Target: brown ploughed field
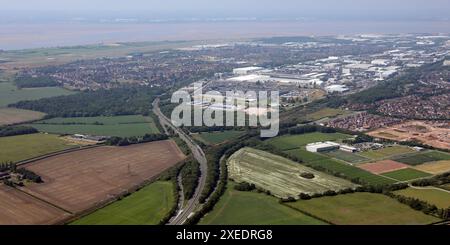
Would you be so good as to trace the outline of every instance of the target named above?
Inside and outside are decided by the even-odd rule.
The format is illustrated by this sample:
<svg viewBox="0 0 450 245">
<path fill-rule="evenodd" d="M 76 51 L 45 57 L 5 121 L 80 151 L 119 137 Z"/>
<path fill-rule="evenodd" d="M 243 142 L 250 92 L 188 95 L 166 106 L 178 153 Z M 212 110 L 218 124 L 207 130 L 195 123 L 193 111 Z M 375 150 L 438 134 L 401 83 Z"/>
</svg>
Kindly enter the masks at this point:
<svg viewBox="0 0 450 245">
<path fill-rule="evenodd" d="M 22 190 L 36 197 L 75 214 L 82 212 L 113 199 L 118 195 L 138 186 L 144 182 L 156 177 L 164 171 L 182 161 L 186 157 L 172 140 L 163 141 L 120 147 L 112 147 L 108 146 L 82 150 L 56 156 L 41 160 L 25 165 L 26 168 L 40 175 L 45 183 L 26 185 Z"/>
<path fill-rule="evenodd" d="M 21 225 L 42 224 L 51 224 L 58 223 L 70 214 L 62 210 L 28 195 L 20 191 L 4 185 L 0 183 L 0 225 L 16 225 L 23 224 Z"/>
</svg>

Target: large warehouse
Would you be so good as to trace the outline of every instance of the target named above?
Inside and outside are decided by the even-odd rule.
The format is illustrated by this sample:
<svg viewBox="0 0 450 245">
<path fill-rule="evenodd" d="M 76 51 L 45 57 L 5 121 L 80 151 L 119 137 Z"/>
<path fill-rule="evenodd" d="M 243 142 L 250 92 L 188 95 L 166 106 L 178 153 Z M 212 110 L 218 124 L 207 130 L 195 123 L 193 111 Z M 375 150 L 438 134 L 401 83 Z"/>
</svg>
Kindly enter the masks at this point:
<svg viewBox="0 0 450 245">
<path fill-rule="evenodd" d="M 340 145 L 337 143 L 328 141 L 326 142 L 319 142 L 313 143 L 306 145 L 306 150 L 310 152 L 323 152 L 336 150 L 340 148 Z"/>
</svg>

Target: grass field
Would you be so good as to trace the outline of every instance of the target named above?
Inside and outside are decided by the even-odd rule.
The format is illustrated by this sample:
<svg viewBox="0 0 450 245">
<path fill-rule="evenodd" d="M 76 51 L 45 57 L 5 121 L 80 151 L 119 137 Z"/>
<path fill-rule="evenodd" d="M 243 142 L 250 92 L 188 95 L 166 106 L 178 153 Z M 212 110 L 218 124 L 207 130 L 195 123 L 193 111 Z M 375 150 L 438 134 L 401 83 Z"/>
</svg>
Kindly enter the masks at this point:
<svg viewBox="0 0 450 245">
<path fill-rule="evenodd" d="M 422 153 L 409 156 L 401 157 L 395 159 L 396 161 L 415 166 L 418 165 L 429 162 L 439 161 L 446 160 L 450 160 L 450 154 L 436 151 L 431 151 L 423 153 Z"/>
<path fill-rule="evenodd" d="M 71 148 L 76 146 L 67 142 L 55 135 L 37 134 L 33 134 L 29 135 L 25 135 L 6 137 L 0 137 L 0 162 L 12 161 L 14 162 L 31 158 L 62 150 Z"/>
<path fill-rule="evenodd" d="M 395 194 L 418 199 L 435 205 L 439 208 L 449 208 L 450 206 L 450 193 L 442 190 L 434 189 L 420 189 L 406 188 L 408 189 L 401 190 L 394 192 Z"/>
<path fill-rule="evenodd" d="M 231 156 L 228 161 L 228 169 L 230 178 L 237 182 L 245 182 L 254 184 L 258 187 L 271 192 L 274 196 L 282 198 L 292 197 L 297 198 L 300 193 L 305 193 L 309 194 L 320 193 L 330 190 L 336 191 L 347 188 L 354 188 L 357 186 L 346 180 L 322 173 L 294 162 L 290 160 L 270 153 L 250 148 L 242 148 Z M 311 179 L 307 179 L 301 176 L 302 173 L 310 173 L 315 176 Z"/>
<path fill-rule="evenodd" d="M 342 115 L 347 115 L 351 113 L 350 111 L 347 111 L 339 109 L 329 108 L 325 108 L 323 109 L 322 109 L 313 113 L 308 114 L 306 117 L 308 120 L 315 121 L 325 118 L 330 117 L 330 118 Z"/>
<path fill-rule="evenodd" d="M 57 87 L 34 88 L 26 89 L 19 89 L 11 83 L 4 82 L 0 84 L 0 107 L 4 107 L 10 104 L 25 100 L 34 100 L 42 98 L 73 94 L 74 92 Z"/>
<path fill-rule="evenodd" d="M 261 193 L 249 192 L 240 192 L 233 189 L 231 183 L 229 183 L 227 190 L 211 212 L 206 215 L 200 222 L 201 225 L 322 225 L 326 223 L 301 213 L 283 205 L 279 204 L 278 199 Z"/>
<path fill-rule="evenodd" d="M 440 174 L 445 173 L 450 171 L 450 160 L 442 160 L 444 161 L 440 161 L 425 163 L 414 167 L 417 169 L 417 170 L 433 174 Z"/>
<path fill-rule="evenodd" d="M 339 150 L 335 151 L 333 151 L 325 153 L 325 155 L 350 163 L 359 163 L 364 162 L 369 160 L 369 159 L 354 153 L 347 152 Z"/>
<path fill-rule="evenodd" d="M 284 152 L 289 154 L 290 155 L 298 158 L 303 160 L 303 161 L 308 163 L 311 162 L 315 161 L 326 160 L 330 158 L 319 154 L 318 154 L 306 151 L 307 150 L 301 149 L 294 149 L 285 151 Z"/>
<path fill-rule="evenodd" d="M 288 135 L 274 138 L 269 140 L 268 143 L 272 145 L 282 151 L 289 150 L 301 147 L 311 143 L 322 141 L 332 141 L 349 138 L 351 136 L 346 134 L 336 133 L 331 133 L 329 134 L 325 133 L 315 132 L 313 133 L 304 134 L 298 135 Z"/>
<path fill-rule="evenodd" d="M 82 218 L 72 223 L 74 225 L 156 225 L 171 209 L 174 203 L 173 189 L 174 187 L 172 182 L 156 182 L 147 186 L 125 198 L 119 201 L 117 201 Z"/>
<path fill-rule="evenodd" d="M 427 177 L 432 175 L 421 171 L 409 168 L 405 169 L 403 169 L 394 171 L 392 172 L 384 173 L 381 175 L 388 177 L 401 181 L 407 181 L 415 179 Z"/>
<path fill-rule="evenodd" d="M 32 121 L 34 120 L 38 120 L 44 117 L 45 115 L 44 113 L 27 110 L 18 109 L 14 108 L 0 108 L 0 125 L 5 125 L 14 124 Z"/>
<path fill-rule="evenodd" d="M 30 125 L 42 132 L 58 134 L 83 134 L 103 136 L 117 136 L 121 137 L 142 136 L 146 134 L 159 133 L 159 131 L 151 117 L 146 117 L 138 115 L 133 116 L 125 116 L 103 117 L 70 118 L 56 118 L 37 122 Z"/>
<path fill-rule="evenodd" d="M 355 194 L 337 195 L 339 196 L 317 198 L 305 201 L 298 201 L 294 203 L 287 203 L 287 205 L 328 221 L 334 224 L 343 225 L 402 225 L 429 224 L 440 220 L 432 216 L 425 215 L 424 213 L 417 211 L 393 199 L 381 194 L 363 193 L 353 193 Z"/>
<path fill-rule="evenodd" d="M 245 133 L 245 131 L 241 131 L 229 130 L 231 131 L 217 132 L 205 132 L 198 134 L 194 134 L 193 137 L 198 140 L 208 145 L 220 144 L 230 140 L 235 139 L 239 137 Z"/>
<path fill-rule="evenodd" d="M 404 146 L 391 146 L 393 147 L 388 147 L 376 150 L 373 150 L 359 153 L 361 156 L 373 159 L 382 159 L 392 157 L 398 155 L 410 153 L 415 152 L 415 151 L 408 147 Z"/>
</svg>

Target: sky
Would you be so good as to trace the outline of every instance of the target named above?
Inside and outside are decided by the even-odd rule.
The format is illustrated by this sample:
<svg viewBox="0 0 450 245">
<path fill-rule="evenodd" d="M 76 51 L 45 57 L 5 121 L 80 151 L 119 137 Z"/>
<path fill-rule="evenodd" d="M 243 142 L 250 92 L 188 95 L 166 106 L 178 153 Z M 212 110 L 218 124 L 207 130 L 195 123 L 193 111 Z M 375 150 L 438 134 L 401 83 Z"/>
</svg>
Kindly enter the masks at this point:
<svg viewBox="0 0 450 245">
<path fill-rule="evenodd" d="M 0 13 L 8 14 L 17 18 L 21 13 L 25 16 L 44 16 L 49 17 L 48 12 L 53 16 L 74 16 L 121 17 L 144 16 L 150 18 L 209 18 L 216 17 L 220 18 L 231 17 L 280 18 L 302 18 L 329 19 L 427 19 L 435 18 L 445 19 L 450 11 L 450 0 L 444 0 L 13 0 L 0 0 Z"/>
</svg>

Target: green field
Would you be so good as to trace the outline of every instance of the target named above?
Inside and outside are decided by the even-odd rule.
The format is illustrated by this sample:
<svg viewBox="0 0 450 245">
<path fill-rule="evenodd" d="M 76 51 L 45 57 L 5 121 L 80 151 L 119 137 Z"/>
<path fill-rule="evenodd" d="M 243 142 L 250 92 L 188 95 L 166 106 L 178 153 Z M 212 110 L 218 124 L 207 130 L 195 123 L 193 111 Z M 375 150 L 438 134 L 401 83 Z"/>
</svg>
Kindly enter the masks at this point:
<svg viewBox="0 0 450 245">
<path fill-rule="evenodd" d="M 298 158 L 303 160 L 303 161 L 307 163 L 315 161 L 326 160 L 330 158 L 322 155 L 310 152 L 307 151 L 303 149 L 293 149 L 291 150 L 284 151 L 284 152 L 289 154 L 290 155 Z"/>
<path fill-rule="evenodd" d="M 242 148 L 231 156 L 228 161 L 228 167 L 229 177 L 238 183 L 243 182 L 251 183 L 265 190 L 270 191 L 275 197 L 284 198 L 290 197 L 297 198 L 300 193 L 305 193 L 309 194 L 322 193 L 331 190 L 336 191 L 347 188 L 356 188 L 356 186 L 349 181 L 326 174 L 309 168 L 285 158 L 263 151 L 250 148 Z M 302 173 L 310 173 L 314 175 L 313 179 L 307 179 L 301 176 Z"/>
<path fill-rule="evenodd" d="M 84 217 L 71 223 L 73 225 L 157 225 L 164 216 L 168 214 L 174 203 L 173 189 L 174 187 L 172 182 L 164 182 L 160 181 L 151 184 L 123 199 L 115 202 Z"/>
<path fill-rule="evenodd" d="M 347 115 L 351 113 L 351 111 L 347 111 L 339 109 L 329 108 L 325 108 L 318 111 L 311 113 L 306 116 L 307 120 L 316 121 L 320 119 L 326 118 L 329 117 L 329 118 L 336 117 L 342 115 Z"/>
<path fill-rule="evenodd" d="M 422 189 L 406 188 L 408 189 L 401 190 L 394 192 L 395 194 L 418 199 L 435 205 L 439 208 L 449 208 L 450 206 L 450 193 L 442 190 L 436 189 Z"/>
<path fill-rule="evenodd" d="M 311 143 L 323 141 L 334 141 L 344 139 L 351 137 L 352 136 L 344 134 L 338 133 L 327 133 L 313 132 L 315 133 L 310 133 L 298 135 L 289 135 L 277 137 L 269 140 L 268 143 L 272 145 L 278 149 L 283 151 L 292 149 L 299 148 L 308 144 Z"/>
<path fill-rule="evenodd" d="M 19 89 L 11 83 L 5 82 L 0 82 L 0 107 L 4 107 L 10 104 L 25 100 L 35 100 L 43 98 L 52 97 L 62 95 L 67 95 L 75 93 L 58 87 L 31 88 L 27 89 Z"/>
<path fill-rule="evenodd" d="M 65 141 L 59 137 L 55 135 L 37 134 L 32 134 L 28 135 L 24 135 L 7 137 L 0 137 L 0 162 L 10 161 L 14 162 L 24 160 L 31 158 L 36 157 L 50 153 L 75 147 L 76 146 Z"/>
<path fill-rule="evenodd" d="M 201 225 L 322 225 L 326 223 L 301 213 L 283 205 L 279 204 L 278 199 L 261 193 L 251 192 L 242 192 L 234 190 L 231 183 L 229 183 L 227 190 L 211 212 L 206 215 L 200 222 Z"/>
<path fill-rule="evenodd" d="M 384 176 L 385 176 L 401 181 L 407 181 L 415 179 L 427 177 L 432 175 L 421 171 L 409 168 L 405 168 L 407 169 L 403 169 L 395 171 L 382 174 Z"/>
<path fill-rule="evenodd" d="M 347 152 L 339 150 L 335 151 L 333 151 L 325 153 L 324 154 L 333 158 L 334 158 L 350 163 L 359 163 L 364 162 L 369 160 L 369 159 L 354 153 Z"/>
<path fill-rule="evenodd" d="M 440 161 L 445 160 L 450 160 L 450 154 L 445 153 L 436 151 L 430 151 L 428 152 L 422 153 L 403 157 L 395 158 L 396 161 L 400 162 L 414 166 L 422 164 L 428 162 Z"/>
<path fill-rule="evenodd" d="M 146 117 L 138 115 L 132 116 L 124 116 L 102 117 L 71 118 L 56 118 L 37 122 L 30 125 L 42 132 L 57 134 L 83 134 L 103 136 L 117 136 L 121 137 L 142 136 L 146 134 L 159 133 L 159 131 L 151 117 Z"/>
<path fill-rule="evenodd" d="M 235 139 L 239 137 L 244 134 L 245 134 L 245 131 L 241 131 L 229 130 L 230 131 L 216 132 L 203 132 L 198 134 L 194 134 L 193 137 L 198 140 L 208 145 L 211 145 L 220 144 L 230 140 Z"/>
<path fill-rule="evenodd" d="M 404 146 L 392 146 L 390 147 L 383 148 L 381 149 L 368 151 L 359 153 L 361 156 L 373 159 L 383 159 L 392 157 L 398 155 L 410 153 L 416 152 L 415 151 L 408 147 Z"/>
<path fill-rule="evenodd" d="M 328 221 L 334 224 L 343 225 L 403 225 L 428 224 L 439 221 L 439 219 L 415 210 L 393 199 L 381 194 L 363 193 L 353 193 L 355 194 L 337 195 L 339 196 L 317 198 L 305 201 L 304 200 L 293 203 L 287 203 L 286 205 Z"/>
</svg>

